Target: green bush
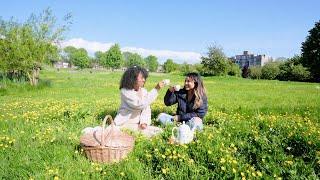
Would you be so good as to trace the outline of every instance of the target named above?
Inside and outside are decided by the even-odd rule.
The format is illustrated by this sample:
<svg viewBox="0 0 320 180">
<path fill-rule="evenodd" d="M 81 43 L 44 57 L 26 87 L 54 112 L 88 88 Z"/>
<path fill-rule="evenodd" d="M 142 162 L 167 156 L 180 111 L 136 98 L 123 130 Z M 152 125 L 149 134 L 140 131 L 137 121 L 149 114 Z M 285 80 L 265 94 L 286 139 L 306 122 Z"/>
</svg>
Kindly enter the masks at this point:
<svg viewBox="0 0 320 180">
<path fill-rule="evenodd" d="M 279 66 L 280 72 L 277 78 L 277 79 L 286 81 L 290 80 L 291 81 L 308 81 L 310 78 L 310 72 L 306 69 L 308 68 L 303 67 L 297 59 L 300 57 L 296 56 L 292 58 L 285 62 L 280 64 Z"/>
<path fill-rule="evenodd" d="M 310 77 L 310 72 L 304 67 L 300 64 L 299 65 L 293 66 L 292 69 L 292 80 L 297 81 L 305 81 L 309 79 Z"/>
<path fill-rule="evenodd" d="M 277 75 L 278 76 L 280 72 L 279 65 L 281 64 L 274 62 L 270 62 L 272 63 L 268 63 L 263 66 L 261 72 L 262 70 L 262 73 L 261 78 L 263 79 L 267 79 L 271 80 L 276 79 Z"/>
<path fill-rule="evenodd" d="M 262 68 L 260 67 L 252 66 L 254 67 L 250 67 L 249 70 L 249 77 L 252 79 L 261 79 L 262 73 Z"/>
<path fill-rule="evenodd" d="M 230 69 L 228 71 L 228 75 L 233 76 L 235 76 L 239 77 L 241 74 L 241 70 L 237 64 L 231 63 L 228 69 Z"/>
</svg>

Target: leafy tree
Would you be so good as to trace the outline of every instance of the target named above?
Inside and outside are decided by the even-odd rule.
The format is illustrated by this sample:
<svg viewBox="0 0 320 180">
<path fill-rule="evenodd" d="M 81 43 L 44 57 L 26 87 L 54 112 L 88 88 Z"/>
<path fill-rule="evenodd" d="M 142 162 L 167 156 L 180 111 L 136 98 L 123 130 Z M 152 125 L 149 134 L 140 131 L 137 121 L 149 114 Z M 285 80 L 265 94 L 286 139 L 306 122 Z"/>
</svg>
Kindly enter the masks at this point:
<svg viewBox="0 0 320 180">
<path fill-rule="evenodd" d="M 205 75 L 215 75 L 219 76 L 220 75 L 226 75 L 228 71 L 228 67 L 227 58 L 223 52 L 221 47 L 214 45 L 215 46 L 210 46 L 208 49 L 207 57 L 201 57 L 202 61 L 201 60 L 201 64 L 203 64 L 203 72 L 201 72 Z"/>
<path fill-rule="evenodd" d="M 112 70 L 119 68 L 120 68 L 123 63 L 124 63 L 124 59 L 121 53 L 120 46 L 118 44 L 114 44 L 106 53 L 105 62 L 106 67 L 108 67 L 112 68 Z"/>
<path fill-rule="evenodd" d="M 262 68 L 263 67 L 253 66 L 249 68 L 249 77 L 252 79 L 261 79 L 262 73 Z"/>
<path fill-rule="evenodd" d="M 95 57 L 95 61 L 101 65 L 103 66 L 106 58 L 106 53 L 105 53 L 101 51 L 97 51 L 97 53 L 96 51 L 94 55 Z"/>
<path fill-rule="evenodd" d="M 278 76 L 280 72 L 279 66 L 280 64 L 276 62 L 270 62 L 268 63 L 267 63 L 263 66 L 261 71 L 262 73 L 261 77 L 263 78 L 261 79 L 267 79 L 271 80 L 276 79 L 277 75 Z"/>
<path fill-rule="evenodd" d="M 173 72 L 174 71 L 178 69 L 178 64 L 174 63 L 172 59 L 167 59 L 163 66 L 164 67 L 164 71 L 167 73 Z"/>
<path fill-rule="evenodd" d="M 59 56 L 59 53 L 56 44 L 63 39 L 63 33 L 68 29 L 68 25 L 58 26 L 56 24 L 56 18 L 52 15 L 52 11 L 48 8 L 42 12 L 39 16 L 32 14 L 28 20 L 23 24 L 15 22 L 12 19 L 8 21 L 0 20 L 0 64 L 1 70 L 4 74 L 22 76 L 26 76 L 28 79 L 31 85 L 37 85 L 39 77 L 40 68 L 42 64 L 51 61 Z M 69 15 L 65 17 L 65 22 L 69 21 L 70 17 Z"/>
<path fill-rule="evenodd" d="M 181 64 L 179 68 L 182 73 L 183 71 L 183 74 L 186 74 L 192 71 L 191 69 L 192 69 L 191 65 L 189 64 L 186 63 L 188 62 L 183 62 L 185 63 Z"/>
<path fill-rule="evenodd" d="M 64 48 L 63 51 L 64 60 L 70 64 L 74 65 L 73 64 L 71 54 L 74 54 L 77 50 L 78 49 L 72 46 L 68 46 Z"/>
<path fill-rule="evenodd" d="M 317 22 L 316 22 L 314 27 L 310 30 L 309 29 L 309 34 L 306 39 L 302 44 L 302 55 L 301 62 L 303 66 L 308 68 L 314 81 L 320 82 L 320 21 L 319 21 Z"/>
<path fill-rule="evenodd" d="M 197 63 L 192 65 L 193 69 L 192 71 L 198 72 L 202 74 L 204 73 L 202 73 L 203 69 L 203 65 L 201 63 Z"/>
<path fill-rule="evenodd" d="M 304 67 L 300 64 L 296 65 L 291 67 L 291 80 L 294 81 L 306 81 L 310 79 L 310 73 L 307 69 L 307 68 Z"/>
<path fill-rule="evenodd" d="M 83 48 L 78 49 L 71 46 L 69 46 L 65 48 L 64 51 L 67 55 L 67 58 L 70 63 L 80 68 L 81 69 L 89 67 L 89 61 L 90 59 L 86 50 Z"/>
<path fill-rule="evenodd" d="M 129 53 L 127 59 L 126 66 L 128 67 L 136 65 L 138 66 L 145 67 L 146 65 L 145 61 L 143 59 L 139 54 L 135 53 Z"/>
<path fill-rule="evenodd" d="M 156 56 L 150 55 L 149 56 L 145 58 L 146 63 L 147 65 L 147 69 L 148 67 L 149 71 L 153 72 L 157 71 L 159 64 Z"/>
<path fill-rule="evenodd" d="M 125 63 L 128 59 L 128 57 L 132 54 L 134 53 L 128 52 L 123 52 L 122 54 L 124 58 Z"/>
<path fill-rule="evenodd" d="M 310 80 L 310 72 L 306 69 L 308 68 L 303 67 L 301 63 L 300 65 L 301 59 L 301 57 L 296 55 L 297 56 L 295 56 L 280 64 L 279 68 L 280 70 L 280 74 L 279 72 L 278 79 L 280 80 L 289 81 L 287 80 L 294 81 L 305 81 Z"/>
<path fill-rule="evenodd" d="M 78 50 L 73 53 L 75 54 L 72 54 L 72 60 L 73 64 L 81 69 L 89 67 L 89 61 L 90 59 L 87 52 L 84 48 L 79 48 L 81 49 L 76 49 Z"/>
<path fill-rule="evenodd" d="M 238 78 L 241 74 L 241 70 L 238 65 L 229 60 L 227 60 L 228 62 L 228 75 L 233 76 L 237 76 Z"/>
</svg>

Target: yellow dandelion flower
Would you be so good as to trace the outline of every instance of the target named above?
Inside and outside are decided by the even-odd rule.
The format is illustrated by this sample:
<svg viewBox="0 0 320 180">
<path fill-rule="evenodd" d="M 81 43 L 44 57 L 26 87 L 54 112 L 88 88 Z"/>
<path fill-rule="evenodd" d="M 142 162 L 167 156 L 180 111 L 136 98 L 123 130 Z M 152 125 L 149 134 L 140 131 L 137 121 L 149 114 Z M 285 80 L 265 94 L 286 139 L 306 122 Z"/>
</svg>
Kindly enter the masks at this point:
<svg viewBox="0 0 320 180">
<path fill-rule="evenodd" d="M 232 160 L 232 162 L 233 164 L 237 164 L 237 161 L 236 160 Z"/>
<path fill-rule="evenodd" d="M 223 158 L 221 158 L 220 161 L 220 163 L 225 163 L 227 161 Z"/>
<path fill-rule="evenodd" d="M 174 149 L 173 154 L 176 154 L 176 151 Z"/>
<path fill-rule="evenodd" d="M 194 161 L 195 160 L 191 159 L 190 158 L 189 163 L 194 163 Z"/>
<path fill-rule="evenodd" d="M 293 163 L 293 161 L 285 161 L 285 163 L 289 164 L 287 165 L 292 165 Z"/>
<path fill-rule="evenodd" d="M 165 174 L 167 173 L 167 170 L 164 168 L 162 168 L 162 173 Z"/>
<path fill-rule="evenodd" d="M 232 171 L 234 173 L 236 173 L 236 169 L 233 168 Z"/>
</svg>

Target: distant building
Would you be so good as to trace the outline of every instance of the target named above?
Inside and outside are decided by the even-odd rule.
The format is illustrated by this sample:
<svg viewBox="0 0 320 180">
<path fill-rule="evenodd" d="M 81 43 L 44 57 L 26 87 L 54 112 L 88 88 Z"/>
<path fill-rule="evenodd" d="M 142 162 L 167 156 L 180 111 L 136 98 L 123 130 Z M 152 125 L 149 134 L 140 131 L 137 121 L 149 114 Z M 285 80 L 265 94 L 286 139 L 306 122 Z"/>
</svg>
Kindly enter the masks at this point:
<svg viewBox="0 0 320 180">
<path fill-rule="evenodd" d="M 236 55 L 236 56 L 231 58 L 232 61 L 237 64 L 241 67 L 244 67 L 245 65 L 252 66 L 262 66 L 268 62 L 271 62 L 272 60 L 272 58 L 265 55 L 259 55 L 249 54 L 248 51 L 243 51 L 243 54 L 241 55 Z"/>
<path fill-rule="evenodd" d="M 66 62 L 59 61 L 54 64 L 55 68 L 69 68 L 70 66 L 70 64 Z"/>
<path fill-rule="evenodd" d="M 164 68 L 163 65 L 159 65 L 156 71 L 157 72 L 164 72 Z"/>
</svg>

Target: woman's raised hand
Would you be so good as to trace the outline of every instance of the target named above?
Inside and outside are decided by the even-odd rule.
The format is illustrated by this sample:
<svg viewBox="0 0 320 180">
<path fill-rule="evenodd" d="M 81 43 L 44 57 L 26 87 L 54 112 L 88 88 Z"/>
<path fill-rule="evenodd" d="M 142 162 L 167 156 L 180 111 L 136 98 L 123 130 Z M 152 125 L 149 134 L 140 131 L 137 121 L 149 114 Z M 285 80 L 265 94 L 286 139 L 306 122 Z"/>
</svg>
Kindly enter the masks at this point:
<svg viewBox="0 0 320 180">
<path fill-rule="evenodd" d="M 161 82 L 158 82 L 155 88 L 158 90 L 159 90 L 165 86 L 165 83 L 163 81 L 159 81 Z"/>
<path fill-rule="evenodd" d="M 175 90 L 173 86 L 170 86 L 169 89 L 170 92 L 174 92 Z"/>
</svg>

